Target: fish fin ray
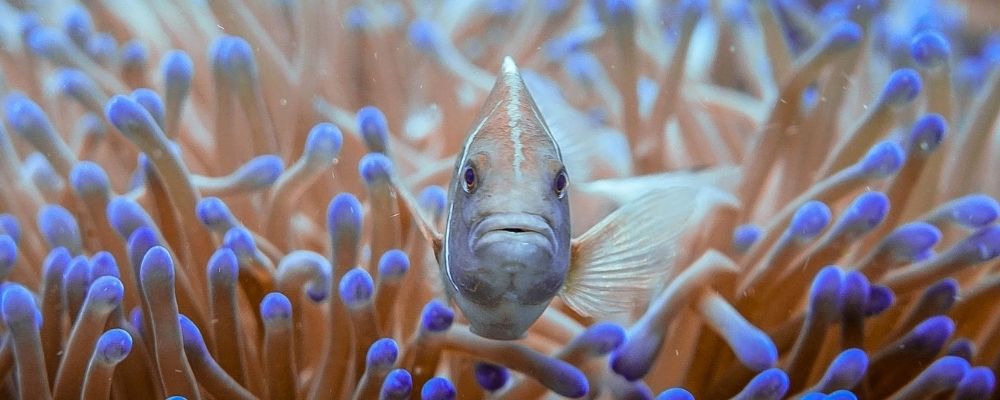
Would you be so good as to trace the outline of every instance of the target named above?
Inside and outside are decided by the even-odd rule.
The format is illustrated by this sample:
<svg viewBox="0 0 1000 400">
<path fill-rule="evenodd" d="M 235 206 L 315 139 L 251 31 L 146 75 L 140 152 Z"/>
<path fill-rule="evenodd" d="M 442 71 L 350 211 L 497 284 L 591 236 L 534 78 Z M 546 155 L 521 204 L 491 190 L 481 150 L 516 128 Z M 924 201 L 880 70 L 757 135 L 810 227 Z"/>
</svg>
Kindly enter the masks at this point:
<svg viewBox="0 0 1000 400">
<path fill-rule="evenodd" d="M 689 187 L 672 187 L 652 191 L 626 204 L 609 215 L 573 241 L 570 267 L 565 283 L 560 292 L 560 298 L 571 308 L 583 316 L 604 317 L 612 314 L 630 311 L 636 303 L 647 298 L 653 288 L 669 275 L 678 251 L 677 247 L 682 233 L 694 211 L 698 189 Z"/>
</svg>

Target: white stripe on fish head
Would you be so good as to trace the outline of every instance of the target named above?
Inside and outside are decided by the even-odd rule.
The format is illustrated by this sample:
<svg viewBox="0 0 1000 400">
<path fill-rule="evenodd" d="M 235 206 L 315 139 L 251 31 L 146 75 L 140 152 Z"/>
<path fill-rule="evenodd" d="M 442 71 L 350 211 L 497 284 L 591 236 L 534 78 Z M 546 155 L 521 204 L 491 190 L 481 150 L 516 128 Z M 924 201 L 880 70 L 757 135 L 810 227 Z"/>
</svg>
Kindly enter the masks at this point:
<svg viewBox="0 0 1000 400">
<path fill-rule="evenodd" d="M 510 132 L 510 136 L 514 152 L 512 165 L 516 177 L 519 181 L 522 177 L 521 165 L 524 159 L 523 149 L 523 145 L 521 141 L 521 114 L 520 110 L 521 104 L 521 87 L 520 76 L 517 68 L 513 61 L 510 57 L 505 57 L 502 68 L 502 78 L 509 89 L 506 110 Z"/>
</svg>

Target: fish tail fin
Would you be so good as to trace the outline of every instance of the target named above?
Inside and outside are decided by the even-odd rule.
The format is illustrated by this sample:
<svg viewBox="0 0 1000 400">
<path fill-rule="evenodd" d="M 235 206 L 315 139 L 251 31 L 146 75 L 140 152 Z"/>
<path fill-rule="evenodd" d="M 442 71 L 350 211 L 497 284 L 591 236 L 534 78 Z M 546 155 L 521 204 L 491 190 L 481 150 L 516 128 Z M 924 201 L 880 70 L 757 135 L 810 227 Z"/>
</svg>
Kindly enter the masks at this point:
<svg viewBox="0 0 1000 400">
<path fill-rule="evenodd" d="M 689 187 L 673 187 L 655 190 L 627 203 L 609 215 L 573 241 L 570 266 L 566 281 L 560 292 L 561 299 L 575 311 L 585 316 L 600 317 L 632 310 L 637 303 L 649 297 L 651 290 L 669 276 L 676 258 L 680 238 L 696 208 L 696 198 L 700 189 Z"/>
</svg>

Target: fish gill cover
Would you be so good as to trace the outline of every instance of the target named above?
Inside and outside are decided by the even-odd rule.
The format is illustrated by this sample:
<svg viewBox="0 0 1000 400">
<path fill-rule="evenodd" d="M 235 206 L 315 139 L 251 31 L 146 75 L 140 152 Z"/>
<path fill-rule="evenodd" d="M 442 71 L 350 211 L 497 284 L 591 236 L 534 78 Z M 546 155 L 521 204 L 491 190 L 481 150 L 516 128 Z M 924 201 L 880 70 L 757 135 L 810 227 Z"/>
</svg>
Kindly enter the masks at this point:
<svg viewBox="0 0 1000 400">
<path fill-rule="evenodd" d="M 570 397 L 683 399 L 876 398 L 993 398 L 1000 365 L 1000 178 L 1000 6 L 989 0 L 843 0 L 341 1 L 235 0 L 152 2 L 52 0 L 0 2 L 0 318 L 0 398 L 450 399 Z M 490 340 L 471 332 L 469 319 L 448 298 L 424 219 L 439 230 L 451 209 L 448 186 L 460 151 L 509 55 L 560 150 L 567 175 L 574 238 L 616 210 L 666 187 L 697 189 L 687 224 L 641 229 L 646 237 L 616 236 L 622 246 L 680 234 L 678 245 L 662 251 L 653 277 L 637 277 L 629 297 L 590 299 L 629 310 L 598 318 L 581 315 L 557 297 L 519 340 Z M 681 206 L 663 201 L 626 216 L 651 219 Z M 628 286 L 630 276 L 608 275 L 608 287 Z"/>
</svg>

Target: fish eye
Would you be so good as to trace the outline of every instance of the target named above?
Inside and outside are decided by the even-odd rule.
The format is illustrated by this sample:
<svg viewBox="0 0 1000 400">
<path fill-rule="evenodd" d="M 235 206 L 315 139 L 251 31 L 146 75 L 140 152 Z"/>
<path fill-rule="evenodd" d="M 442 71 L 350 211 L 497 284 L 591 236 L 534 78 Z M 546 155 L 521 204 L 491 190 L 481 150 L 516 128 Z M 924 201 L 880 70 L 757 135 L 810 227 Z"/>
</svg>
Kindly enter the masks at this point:
<svg viewBox="0 0 1000 400">
<path fill-rule="evenodd" d="M 553 189 L 559 198 L 563 198 L 565 196 L 566 190 L 568 186 L 568 178 L 565 170 L 560 170 L 555 179 L 553 183 Z"/>
<path fill-rule="evenodd" d="M 463 174 L 464 188 L 465 192 L 470 193 L 475 190 L 477 181 L 476 173 L 472 166 L 466 166 Z"/>
</svg>

